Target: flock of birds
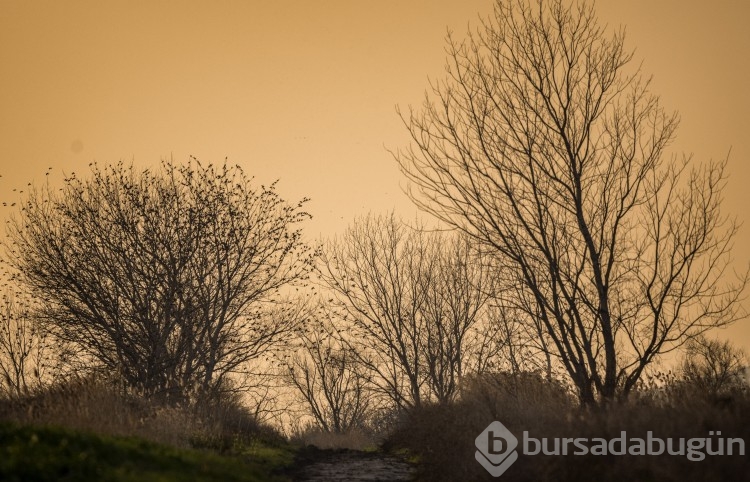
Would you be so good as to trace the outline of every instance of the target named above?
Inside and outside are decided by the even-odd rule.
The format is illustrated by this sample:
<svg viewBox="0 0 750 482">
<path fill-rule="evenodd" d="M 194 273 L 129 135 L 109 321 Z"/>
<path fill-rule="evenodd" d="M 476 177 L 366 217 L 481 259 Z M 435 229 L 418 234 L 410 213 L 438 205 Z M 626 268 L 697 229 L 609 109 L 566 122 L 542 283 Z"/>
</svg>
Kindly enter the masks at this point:
<svg viewBox="0 0 750 482">
<path fill-rule="evenodd" d="M 15 207 L 17 204 L 17 202 L 10 202 L 10 203 L 6 201 L 7 202 L 2 202 L 3 207 Z M 17 188 L 13 188 L 11 192 L 15 192 L 19 194 L 23 194 L 25 192 L 24 190 L 20 190 Z M 45 176 L 49 176 L 53 168 L 48 166 Z M 27 187 L 32 187 L 33 183 L 32 182 L 28 182 Z M 0 178 L 3 178 L 2 174 L 0 174 Z"/>
</svg>

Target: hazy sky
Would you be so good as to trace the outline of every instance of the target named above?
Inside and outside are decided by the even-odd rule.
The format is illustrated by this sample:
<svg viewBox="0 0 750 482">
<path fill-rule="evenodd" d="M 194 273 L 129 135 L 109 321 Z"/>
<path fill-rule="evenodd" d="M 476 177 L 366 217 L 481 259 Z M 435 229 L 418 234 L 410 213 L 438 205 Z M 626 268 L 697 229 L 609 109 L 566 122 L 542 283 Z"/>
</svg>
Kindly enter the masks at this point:
<svg viewBox="0 0 750 482">
<path fill-rule="evenodd" d="M 113 162 L 122 159 L 146 166 L 169 156 L 182 161 L 192 154 L 205 162 L 230 159 L 265 184 L 279 178 L 279 191 L 288 199 L 313 198 L 308 207 L 314 218 L 308 228 L 313 237 L 341 231 L 357 214 L 394 209 L 411 218 L 416 211 L 401 191 L 405 183 L 387 149 L 406 145 L 407 136 L 394 107 L 420 103 L 429 78 L 442 76 L 445 59 L 444 40 L 447 27 L 461 35 L 492 9 L 492 0 L 415 0 L 77 1 L 0 0 L 0 200 L 11 202 L 29 181 L 43 182 L 48 167 L 53 167 L 53 179 L 72 171 L 85 172 L 90 161 Z M 611 27 L 626 26 L 628 47 L 636 49 L 636 58 L 653 77 L 653 87 L 668 108 L 680 110 L 682 122 L 674 150 L 694 153 L 697 160 L 724 158 L 731 149 L 729 184 L 725 192 L 725 212 L 735 214 L 745 223 L 735 247 L 736 269 L 744 269 L 750 257 L 750 193 L 750 91 L 750 2 L 743 0 L 608 0 L 597 2 L 600 19 Z M 723 333 L 750 350 L 750 321 Z M 0 218 L 7 216 L 9 208 L 0 208 Z"/>
</svg>

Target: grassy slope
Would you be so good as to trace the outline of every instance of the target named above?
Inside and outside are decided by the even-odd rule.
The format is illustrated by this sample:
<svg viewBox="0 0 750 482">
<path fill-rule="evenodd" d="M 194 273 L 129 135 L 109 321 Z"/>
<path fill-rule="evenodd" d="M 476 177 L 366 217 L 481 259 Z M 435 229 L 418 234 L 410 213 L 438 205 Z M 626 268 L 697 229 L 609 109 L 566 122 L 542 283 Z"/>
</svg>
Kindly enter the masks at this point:
<svg viewBox="0 0 750 482">
<path fill-rule="evenodd" d="M 134 438 L 109 437 L 57 428 L 22 426 L 1 423 L 0 428 L 0 480 L 15 481 L 38 481 L 59 480 L 82 481 L 94 480 L 123 481 L 180 481 L 189 480 L 212 481 L 261 481 L 284 480 L 283 478 L 271 475 L 272 471 L 291 463 L 294 453 L 288 448 L 259 445 L 243 450 L 242 455 L 230 457 L 194 450 L 183 450 L 160 445 Z"/>
</svg>

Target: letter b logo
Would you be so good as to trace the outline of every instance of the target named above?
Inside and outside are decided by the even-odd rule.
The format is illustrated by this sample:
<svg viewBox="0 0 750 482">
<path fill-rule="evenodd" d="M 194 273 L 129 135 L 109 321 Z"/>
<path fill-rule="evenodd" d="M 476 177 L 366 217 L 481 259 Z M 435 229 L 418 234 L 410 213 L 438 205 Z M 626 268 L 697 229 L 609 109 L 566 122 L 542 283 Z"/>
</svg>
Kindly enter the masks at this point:
<svg viewBox="0 0 750 482">
<path fill-rule="evenodd" d="M 475 444 L 478 450 L 475 453 L 475 458 L 489 473 L 495 477 L 499 477 L 519 457 L 515 450 L 518 444 L 518 440 L 502 423 L 495 421 L 490 424 L 475 440 Z"/>
<path fill-rule="evenodd" d="M 494 431 L 487 431 L 488 441 L 488 455 L 502 455 L 507 448 L 507 444 L 506 439 L 502 437 L 497 435 Z"/>
</svg>

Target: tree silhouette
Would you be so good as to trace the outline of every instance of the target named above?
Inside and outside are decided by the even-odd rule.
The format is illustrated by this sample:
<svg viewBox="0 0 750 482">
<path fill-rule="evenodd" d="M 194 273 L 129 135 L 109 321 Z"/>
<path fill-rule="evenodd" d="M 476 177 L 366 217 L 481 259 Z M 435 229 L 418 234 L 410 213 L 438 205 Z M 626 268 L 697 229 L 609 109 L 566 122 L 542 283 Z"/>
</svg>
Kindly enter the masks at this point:
<svg viewBox="0 0 750 482">
<path fill-rule="evenodd" d="M 40 324 L 31 315 L 30 301 L 7 289 L 0 297 L 0 378 L 0 391 L 11 397 L 24 395 L 41 383 L 44 373 L 49 365 L 49 345 L 51 341 Z"/>
<path fill-rule="evenodd" d="M 489 318 L 488 291 L 479 288 L 488 283 L 487 271 L 466 239 L 444 235 L 405 225 L 393 216 L 370 216 L 354 222 L 342 237 L 329 243 L 323 250 L 321 277 L 334 294 L 331 304 L 341 307 L 341 318 L 346 321 L 338 328 L 348 334 L 341 338 L 357 356 L 359 364 L 367 370 L 370 379 L 379 392 L 399 408 L 413 408 L 428 400 L 447 402 L 458 392 L 459 382 L 464 373 L 489 366 L 488 358 L 499 356 L 501 343 L 485 331 Z"/>
<path fill-rule="evenodd" d="M 666 150 L 677 134 L 678 116 L 665 112 L 638 68 L 628 71 L 633 55 L 625 50 L 622 30 L 611 34 L 597 24 L 593 7 L 584 1 L 567 7 L 562 0 L 529 2 L 513 0 L 496 3 L 494 15 L 460 43 L 449 34 L 447 78 L 433 84 L 422 108 L 400 114 L 412 137 L 412 146 L 394 154 L 410 184 L 410 195 L 421 207 L 474 237 L 493 253 L 502 305 L 524 313 L 528 324 L 538 324 L 549 339 L 549 351 L 562 363 L 586 404 L 628 393 L 654 358 L 709 328 L 726 324 L 744 316 L 739 301 L 748 279 L 746 273 L 735 282 L 724 282 L 736 223 L 720 213 L 721 192 L 726 180 L 725 161 L 692 167 L 689 159 L 670 156 Z"/>
<path fill-rule="evenodd" d="M 330 319 L 335 315 L 329 310 L 320 305 L 313 315 L 314 319 L 300 335 L 300 348 L 285 358 L 283 368 L 285 380 L 298 400 L 306 407 L 319 427 L 327 432 L 344 433 L 356 428 L 361 428 L 370 409 L 374 406 L 371 389 L 355 353 L 351 352 L 336 332 L 335 324 Z"/>
<path fill-rule="evenodd" d="M 94 164 L 89 178 L 68 177 L 59 191 L 48 189 L 32 191 L 9 226 L 9 257 L 21 280 L 43 302 L 38 317 L 60 339 L 77 343 L 100 365 L 121 375 L 129 385 L 147 393 L 176 399 L 195 389 L 205 393 L 222 385 L 226 377 L 285 339 L 301 319 L 299 308 L 282 300 L 280 288 L 304 281 L 311 267 L 313 253 L 302 241 L 299 224 L 310 216 L 301 209 L 305 201 L 291 205 L 280 199 L 273 186 L 255 188 L 240 167 L 202 165 L 194 159 L 184 166 L 165 160 L 157 170 L 139 170 L 121 163 L 100 168 Z"/>
</svg>

